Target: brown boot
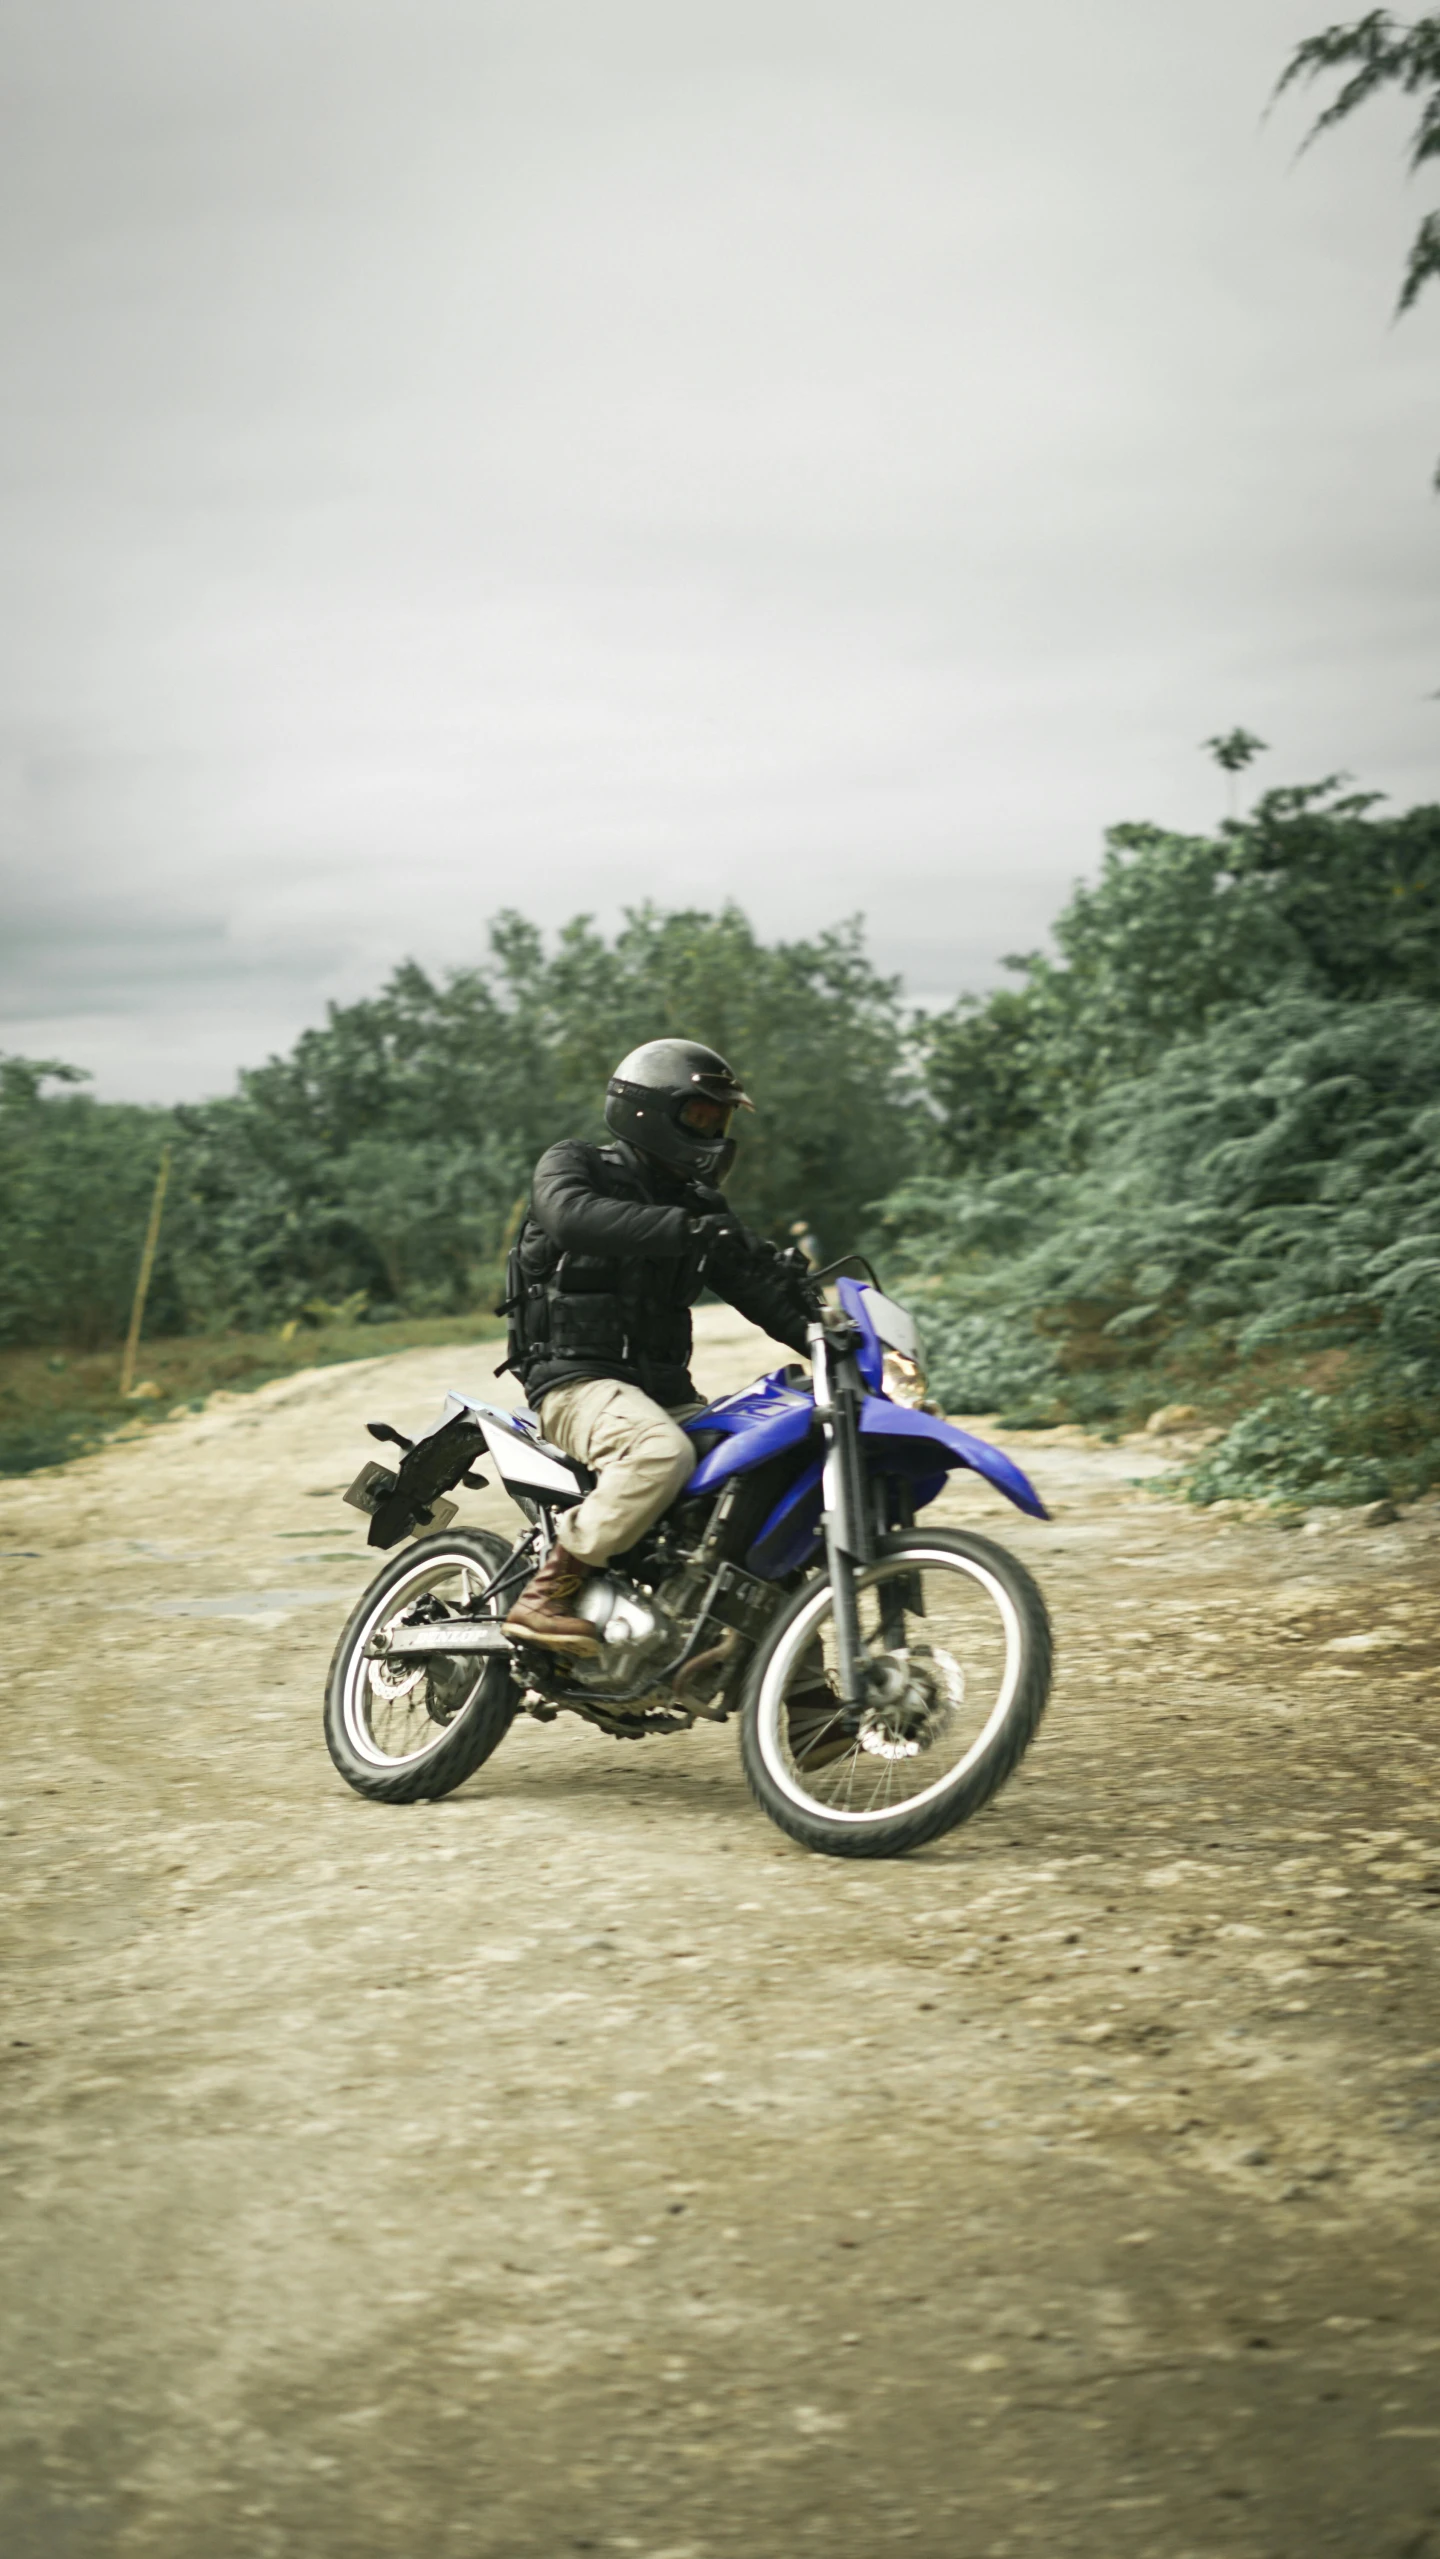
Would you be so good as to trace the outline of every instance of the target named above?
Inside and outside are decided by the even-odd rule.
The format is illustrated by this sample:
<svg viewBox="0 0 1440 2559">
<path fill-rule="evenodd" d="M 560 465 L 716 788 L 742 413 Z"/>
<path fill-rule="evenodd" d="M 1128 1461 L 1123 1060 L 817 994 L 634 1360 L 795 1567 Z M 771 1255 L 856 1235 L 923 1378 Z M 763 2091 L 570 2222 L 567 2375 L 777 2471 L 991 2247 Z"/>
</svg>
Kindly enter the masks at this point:
<svg viewBox="0 0 1440 2559">
<path fill-rule="evenodd" d="M 503 1623 L 505 1632 L 515 1639 L 567 1654 L 592 1654 L 600 1650 L 598 1631 L 585 1620 L 565 1613 L 565 1607 L 590 1576 L 590 1568 L 580 1564 L 557 1541 L 539 1572 L 532 1579 Z"/>
</svg>

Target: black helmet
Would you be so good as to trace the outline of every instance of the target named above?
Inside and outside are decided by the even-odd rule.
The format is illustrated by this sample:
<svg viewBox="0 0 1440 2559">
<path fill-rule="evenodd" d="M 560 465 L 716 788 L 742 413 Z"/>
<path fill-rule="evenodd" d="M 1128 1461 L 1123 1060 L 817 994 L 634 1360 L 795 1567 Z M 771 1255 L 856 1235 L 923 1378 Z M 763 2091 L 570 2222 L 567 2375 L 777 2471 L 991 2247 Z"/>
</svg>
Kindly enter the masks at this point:
<svg viewBox="0 0 1440 2559">
<path fill-rule="evenodd" d="M 735 1147 L 727 1132 L 735 1107 L 754 1107 L 727 1063 L 709 1047 L 683 1039 L 660 1039 L 635 1048 L 618 1066 L 608 1084 L 604 1118 L 611 1131 L 682 1174 L 708 1180 L 723 1178 L 734 1159 Z"/>
</svg>

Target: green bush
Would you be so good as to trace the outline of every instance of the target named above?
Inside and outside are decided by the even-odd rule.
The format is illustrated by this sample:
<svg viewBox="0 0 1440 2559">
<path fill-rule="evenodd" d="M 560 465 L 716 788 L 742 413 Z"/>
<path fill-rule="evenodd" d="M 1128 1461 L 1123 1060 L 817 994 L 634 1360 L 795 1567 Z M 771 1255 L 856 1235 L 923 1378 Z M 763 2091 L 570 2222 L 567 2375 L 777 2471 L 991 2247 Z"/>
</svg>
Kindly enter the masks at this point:
<svg viewBox="0 0 1440 2559">
<path fill-rule="evenodd" d="M 1032 953 L 1007 963 L 1024 982 L 979 1002 L 967 997 L 926 1025 L 927 1070 L 945 1159 L 954 1172 L 985 1172 L 1029 1159 L 1050 1166 L 1084 1160 L 1094 1136 L 1091 1108 L 1120 1082 L 1149 1072 L 1177 1039 L 1195 1036 L 1235 1008 L 1268 1001 L 1280 990 L 1349 1004 L 1400 996 L 1440 1003 L 1440 806 L 1377 816 L 1375 795 L 1342 793 L 1333 782 L 1266 793 L 1248 818 L 1224 825 L 1214 838 L 1181 836 L 1149 824 L 1126 824 L 1110 830 L 1100 879 L 1078 887 L 1052 929 L 1055 956 Z"/>
<path fill-rule="evenodd" d="M 953 1183 L 913 1182 L 884 1204 L 892 1262 L 931 1283 L 927 1326 L 943 1388 L 959 1404 L 1022 1401 L 1045 1417 L 1092 1419 L 1170 1399 L 1197 1375 L 1221 1403 L 1262 1395 L 1268 1364 L 1337 1355 L 1347 1374 L 1343 1392 L 1269 1397 L 1239 1424 L 1196 1476 L 1199 1498 L 1241 1491 L 1355 1501 L 1387 1488 L 1413 1490 L 1440 1469 L 1440 1006 L 1401 996 L 1361 1003 L 1293 993 L 1219 1017 L 1201 1037 L 1175 1041 L 1148 1074 L 1111 1085 L 1077 1125 L 1083 1161 L 1060 1175 L 1023 1167 Z"/>
<path fill-rule="evenodd" d="M 28 1419 L 12 1420 L 0 1419 L 0 1478 L 23 1475 L 67 1461 L 95 1445 L 100 1433 L 90 1416 L 69 1417 L 59 1414 Z"/>
<path fill-rule="evenodd" d="M 1015 1420 L 1048 1417 L 1055 1398 L 1059 1374 L 1053 1349 L 1038 1336 L 994 1313 L 956 1313 L 928 1311 L 924 1331 L 932 1390 L 948 1410 L 973 1412 L 1003 1410 Z"/>
<path fill-rule="evenodd" d="M 1426 1490 L 1440 1472 L 1440 1410 L 1418 1408 L 1386 1392 L 1379 1374 L 1361 1378 L 1347 1390 L 1329 1396 L 1297 1387 L 1264 1398 L 1241 1417 L 1192 1472 L 1188 1497 L 1201 1504 L 1235 1496 L 1291 1503 L 1356 1505 L 1389 1495 L 1410 1498 Z"/>
</svg>

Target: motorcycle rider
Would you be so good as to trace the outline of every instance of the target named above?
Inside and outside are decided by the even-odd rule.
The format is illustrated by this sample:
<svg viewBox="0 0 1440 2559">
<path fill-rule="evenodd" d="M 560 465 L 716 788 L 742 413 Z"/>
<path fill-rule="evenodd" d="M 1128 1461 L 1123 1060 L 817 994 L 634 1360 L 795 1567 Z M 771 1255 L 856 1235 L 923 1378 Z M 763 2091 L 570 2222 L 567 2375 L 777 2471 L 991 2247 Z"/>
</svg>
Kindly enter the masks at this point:
<svg viewBox="0 0 1440 2559">
<path fill-rule="evenodd" d="M 542 1155 L 511 1263 L 512 1360 L 546 1437 L 599 1478 L 566 1520 L 563 1534 L 504 1622 L 511 1636 L 567 1654 L 595 1652 L 597 1632 L 568 1608 L 588 1576 L 634 1544 L 675 1499 L 698 1459 L 675 1415 L 700 1407 L 689 1369 L 692 1344 L 690 1309 L 706 1285 L 773 1337 L 804 1354 L 809 1310 L 802 1276 L 776 1247 L 740 1224 L 719 1187 L 735 1158 L 730 1124 L 736 1110 L 754 1108 L 725 1059 L 699 1042 L 669 1038 L 647 1042 L 626 1055 L 609 1081 L 604 1112 L 612 1145 L 563 1140 Z"/>
</svg>

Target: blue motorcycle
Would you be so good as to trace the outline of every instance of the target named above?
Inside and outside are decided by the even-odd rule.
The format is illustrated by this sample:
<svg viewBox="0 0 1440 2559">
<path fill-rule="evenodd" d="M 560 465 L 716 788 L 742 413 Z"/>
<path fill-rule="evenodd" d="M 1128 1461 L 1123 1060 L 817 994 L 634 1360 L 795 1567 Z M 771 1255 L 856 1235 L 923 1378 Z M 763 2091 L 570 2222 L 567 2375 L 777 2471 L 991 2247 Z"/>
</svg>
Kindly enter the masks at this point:
<svg viewBox="0 0 1440 2559">
<path fill-rule="evenodd" d="M 369 1516 L 372 1545 L 403 1548 L 372 1582 L 343 1631 L 329 1673 L 324 1726 L 332 1760 L 357 1793 L 390 1803 L 440 1796 L 459 1786 L 494 1752 L 521 1709 L 544 1722 L 571 1711 L 615 1738 L 645 1738 L 740 1714 L 742 1761 L 751 1790 L 778 1827 L 809 1849 L 845 1857 L 895 1856 L 936 1838 L 983 1807 L 1018 1763 L 1039 1725 L 1050 1683 L 1051 1637 L 1042 1596 L 1020 1562 L 985 1537 L 915 1522 L 957 1468 L 972 1470 L 1030 1516 L 1047 1516 L 1037 1492 L 1004 1452 L 946 1422 L 930 1403 L 918 1327 L 860 1262 L 865 1278 L 840 1277 L 832 1305 L 814 1287 L 808 1373 L 795 1362 L 686 1420 L 698 1462 L 682 1493 L 650 1533 L 589 1580 L 572 1606 L 597 1632 L 594 1655 L 560 1657 L 507 1636 L 501 1622 L 594 1478 L 542 1435 L 537 1417 L 453 1393 L 432 1429 L 413 1443 L 384 1423 L 369 1429 L 401 1452 L 394 1468 L 372 1460 L 345 1496 Z M 455 1488 L 482 1489 L 486 1455 L 527 1524 L 517 1541 L 453 1524 Z"/>
</svg>

